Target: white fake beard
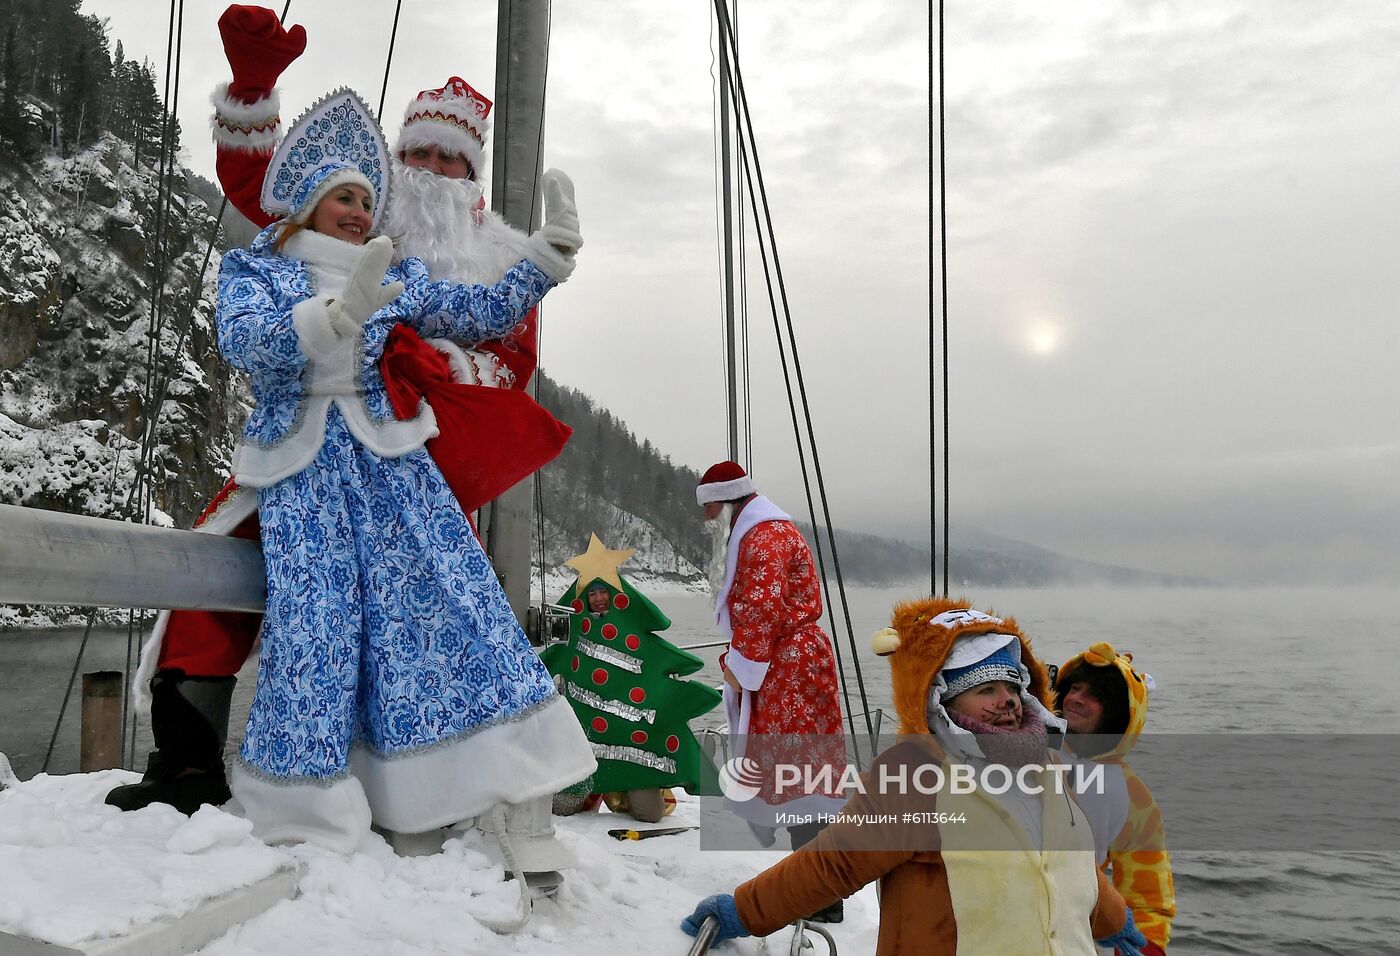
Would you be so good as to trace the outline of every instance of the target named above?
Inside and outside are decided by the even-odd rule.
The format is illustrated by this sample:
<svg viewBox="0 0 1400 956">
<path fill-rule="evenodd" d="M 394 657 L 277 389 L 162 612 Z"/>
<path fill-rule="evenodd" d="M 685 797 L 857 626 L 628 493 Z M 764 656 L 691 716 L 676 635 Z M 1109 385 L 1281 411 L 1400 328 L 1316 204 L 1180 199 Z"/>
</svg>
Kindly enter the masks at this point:
<svg viewBox="0 0 1400 956">
<path fill-rule="evenodd" d="M 711 541 L 711 553 L 706 566 L 706 574 L 712 595 L 718 600 L 723 596 L 721 590 L 725 584 L 727 565 L 727 555 L 734 505 L 725 502 L 719 515 L 704 522 L 704 528 Z"/>
<path fill-rule="evenodd" d="M 500 280 L 508 268 L 520 260 L 525 236 L 502 222 L 494 213 L 482 209 L 479 222 L 474 214 L 483 195 L 482 186 L 472 180 L 448 178 L 422 169 L 406 166 L 396 159 L 392 163 L 393 182 L 390 205 L 385 213 L 380 232 L 393 240 L 398 258 L 415 257 L 423 259 L 433 280 L 447 279 L 470 284 L 491 284 Z"/>
</svg>

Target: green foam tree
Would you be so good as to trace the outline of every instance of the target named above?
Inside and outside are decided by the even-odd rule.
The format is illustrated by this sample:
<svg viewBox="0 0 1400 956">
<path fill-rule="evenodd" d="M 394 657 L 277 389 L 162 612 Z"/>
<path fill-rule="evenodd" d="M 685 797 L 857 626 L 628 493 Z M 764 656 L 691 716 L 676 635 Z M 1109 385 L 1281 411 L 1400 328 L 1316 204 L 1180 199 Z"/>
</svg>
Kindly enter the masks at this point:
<svg viewBox="0 0 1400 956">
<path fill-rule="evenodd" d="M 550 672 L 562 679 L 562 690 L 592 743 L 599 766 L 592 779 L 594 793 L 680 786 L 695 795 L 720 795 L 716 769 L 690 730 L 689 721 L 713 709 L 722 700 L 718 691 L 700 682 L 681 679 L 703 668 L 703 661 L 658 635 L 670 626 L 670 619 L 619 574 L 617 568 L 633 551 L 608 551 L 594 534 L 587 552 L 567 562 L 580 576 L 557 603 L 572 607 L 569 640 L 547 647 L 542 658 Z M 590 610 L 587 591 L 599 585 L 607 590 L 607 607 L 601 614 Z"/>
</svg>

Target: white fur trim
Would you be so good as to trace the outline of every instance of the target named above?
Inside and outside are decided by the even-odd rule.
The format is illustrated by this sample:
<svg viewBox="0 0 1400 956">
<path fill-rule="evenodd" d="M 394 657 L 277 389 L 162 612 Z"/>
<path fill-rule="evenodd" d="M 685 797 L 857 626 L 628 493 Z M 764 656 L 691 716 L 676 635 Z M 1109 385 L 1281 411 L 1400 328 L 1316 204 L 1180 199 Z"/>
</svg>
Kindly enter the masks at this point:
<svg viewBox="0 0 1400 956">
<path fill-rule="evenodd" d="M 220 507 L 192 529 L 199 532 L 220 535 L 229 535 L 247 518 L 258 512 L 257 494 L 235 486 Z"/>
<path fill-rule="evenodd" d="M 350 432 L 368 449 L 385 458 L 396 458 L 417 450 L 439 433 L 432 407 L 425 403 L 420 404 L 420 413 L 414 419 L 377 423 L 370 420 L 358 397 L 324 396 L 304 396 L 306 406 L 300 427 L 275 446 L 240 444 L 235 452 L 233 463 L 234 475 L 239 484 L 254 488 L 265 488 L 308 467 L 315 459 L 324 441 L 326 420 L 332 401 L 338 407 Z"/>
<path fill-rule="evenodd" d="M 359 185 L 368 192 L 372 208 L 377 205 L 376 192 L 371 182 L 358 170 L 345 168 L 332 173 L 323 180 L 303 204 L 292 215 L 287 217 L 288 221 L 304 224 L 309 221 L 318 203 L 336 187 L 347 184 Z"/>
<path fill-rule="evenodd" d="M 364 245 L 357 246 L 345 241 L 310 230 L 302 230 L 290 237 L 283 245 L 282 254 L 302 261 L 313 273 L 316 280 L 316 288 L 328 295 L 337 295 L 342 291 L 349 276 L 365 253 Z"/>
<path fill-rule="evenodd" d="M 732 639 L 732 627 L 729 616 L 728 597 L 737 569 L 737 562 L 743 537 L 758 524 L 769 521 L 792 521 L 791 517 L 764 496 L 757 496 L 746 504 L 736 520 L 729 537 L 724 581 L 717 594 L 716 607 L 716 620 L 722 634 L 726 640 Z"/>
<path fill-rule="evenodd" d="M 132 705 L 137 713 L 149 719 L 151 700 L 148 686 L 158 670 L 159 658 L 171 614 L 171 610 L 161 610 L 140 655 L 138 666 L 132 685 Z M 225 536 L 229 535 L 246 519 L 257 512 L 257 494 L 235 487 L 219 508 L 202 522 L 191 529 L 197 532 Z"/>
<path fill-rule="evenodd" d="M 697 504 L 701 505 L 718 501 L 730 501 L 745 497 L 756 492 L 755 484 L 750 476 L 746 475 L 742 477 L 723 482 L 714 482 L 697 486 L 696 491 Z"/>
<path fill-rule="evenodd" d="M 495 354 L 474 349 L 464 349 L 456 343 L 444 338 L 432 338 L 425 341 L 447 357 L 454 381 L 458 383 L 488 387 L 509 387 L 509 382 L 503 380 L 508 369 Z"/>
<path fill-rule="evenodd" d="M 210 98 L 215 111 L 211 116 L 211 127 L 214 141 L 220 146 L 249 152 L 270 153 L 279 141 L 281 132 L 279 92 L 275 89 L 267 96 L 248 105 L 228 95 L 229 83 L 222 83 L 216 87 Z"/>
<path fill-rule="evenodd" d="M 409 149 L 425 146 L 435 146 L 444 151 L 466 156 L 472 167 L 474 180 L 481 180 L 485 169 L 486 157 L 483 147 L 474 136 L 450 122 L 420 117 L 402 128 L 393 152 L 401 159 Z M 483 139 L 486 131 L 482 129 Z"/>
<path fill-rule="evenodd" d="M 757 691 L 761 686 L 771 662 L 761 662 L 750 660 L 732 647 L 727 650 L 725 661 L 726 666 L 744 689 L 750 691 Z"/>
<path fill-rule="evenodd" d="M 575 267 L 574 256 L 561 253 L 536 233 L 531 235 L 525 243 L 524 257 L 536 265 L 545 275 L 556 283 L 562 283 L 570 277 Z"/>
<path fill-rule="evenodd" d="M 240 443 L 235 450 L 232 459 L 232 468 L 235 480 L 241 485 L 253 488 L 269 487 L 284 478 L 299 473 L 314 461 L 324 441 L 325 422 L 332 400 L 329 396 L 302 399 L 306 404 L 299 428 L 291 432 L 276 445 L 265 446 Z"/>
<path fill-rule="evenodd" d="M 298 344 L 302 352 L 311 360 L 325 360 L 341 345 L 341 338 L 335 331 L 330 321 L 328 309 L 332 297 L 322 295 L 295 304 L 292 309 L 293 325 L 298 337 Z"/>
<path fill-rule="evenodd" d="M 151 700 L 149 684 L 155 675 L 158 668 L 158 662 L 171 611 L 167 609 L 159 612 L 150 637 L 141 651 L 137 670 L 132 683 L 132 704 L 136 713 L 149 719 Z"/>
<path fill-rule="evenodd" d="M 404 832 L 419 832 L 478 816 L 500 802 L 518 803 L 550 794 L 584 779 L 598 768 L 592 750 L 570 705 L 557 695 L 526 717 L 498 724 L 444 746 L 384 759 L 359 746 L 350 751 L 350 768 L 363 785 L 377 825 Z"/>
<path fill-rule="evenodd" d="M 230 789 L 242 805 L 246 816 L 253 824 L 253 834 L 269 844 L 311 843 L 346 855 L 353 852 L 370 832 L 371 812 L 363 787 L 354 777 L 343 778 L 328 785 L 276 783 L 254 776 L 239 761 L 235 761 L 230 778 Z"/>
</svg>

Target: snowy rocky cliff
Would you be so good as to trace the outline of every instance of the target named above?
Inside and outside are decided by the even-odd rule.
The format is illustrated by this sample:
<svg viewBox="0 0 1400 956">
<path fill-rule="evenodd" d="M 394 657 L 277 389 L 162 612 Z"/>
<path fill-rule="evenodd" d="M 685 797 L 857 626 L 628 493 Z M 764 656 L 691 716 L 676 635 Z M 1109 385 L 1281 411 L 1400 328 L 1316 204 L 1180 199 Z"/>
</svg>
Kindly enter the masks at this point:
<svg viewBox="0 0 1400 956">
<path fill-rule="evenodd" d="M 160 209 L 157 169 L 136 162 L 130 145 L 105 133 L 96 142 L 66 158 L 48 154 L 28 164 L 0 151 L 0 502 L 115 518 L 135 516 L 127 501 L 136 482 L 143 431 L 156 405 L 148 390 L 161 394 L 150 470 L 153 524 L 187 524 L 225 478 L 236 430 L 247 410 L 244 385 L 219 361 L 212 322 L 219 249 L 200 275 L 212 218 L 204 202 L 186 192 L 185 173 L 176 169 L 166 209 Z"/>
</svg>

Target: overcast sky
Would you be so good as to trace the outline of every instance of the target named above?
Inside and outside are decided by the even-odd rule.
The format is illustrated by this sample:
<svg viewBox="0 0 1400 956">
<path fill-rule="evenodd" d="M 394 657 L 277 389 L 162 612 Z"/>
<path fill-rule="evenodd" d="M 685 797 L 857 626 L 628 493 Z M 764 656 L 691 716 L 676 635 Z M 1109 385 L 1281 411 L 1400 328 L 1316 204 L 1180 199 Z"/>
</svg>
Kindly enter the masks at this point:
<svg viewBox="0 0 1400 956">
<path fill-rule="evenodd" d="M 1400 5 L 1391 0 L 1044 3 L 1040 0 L 947 4 L 948 189 L 953 521 L 1036 543 L 1079 558 L 1239 581 L 1400 577 L 1399 271 L 1392 234 L 1400 209 Z M 926 543 L 929 512 L 927 14 L 910 0 L 740 2 L 741 53 L 836 524 Z M 542 365 L 552 377 L 586 392 L 679 462 L 701 469 L 727 455 L 716 224 L 711 7 L 703 0 L 560 0 L 554 5 L 545 160 L 575 178 L 586 244 L 577 273 L 547 304 Z M 405 3 L 385 112 L 391 138 L 408 98 L 456 73 L 493 96 L 495 3 Z M 393 3 L 293 1 L 289 19 L 308 27 L 309 51 L 284 76 L 284 117 L 293 117 L 328 87 L 348 84 L 378 102 Z M 795 513 L 805 507 L 756 251 L 750 294 L 755 474 L 765 492 Z M 223 2 L 187 0 L 180 114 L 190 165 L 212 179 L 207 93 L 227 72 L 215 25 Z M 164 66 L 166 5 L 149 0 L 85 0 L 130 54 Z"/>
</svg>

